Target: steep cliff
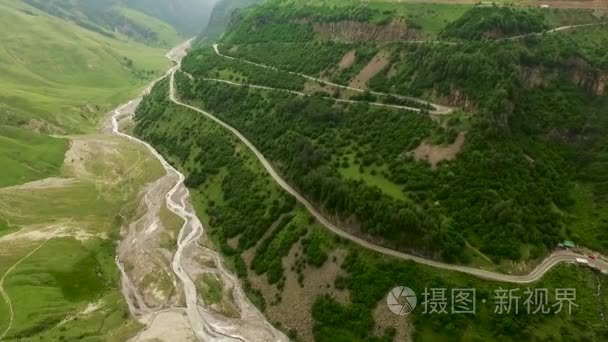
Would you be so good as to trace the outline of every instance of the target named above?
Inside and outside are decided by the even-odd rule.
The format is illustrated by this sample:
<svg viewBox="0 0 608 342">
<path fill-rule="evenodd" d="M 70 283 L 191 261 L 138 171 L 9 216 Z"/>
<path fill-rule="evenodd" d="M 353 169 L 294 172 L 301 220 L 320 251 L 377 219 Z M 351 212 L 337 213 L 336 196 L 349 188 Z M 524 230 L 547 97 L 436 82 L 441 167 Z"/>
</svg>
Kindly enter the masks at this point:
<svg viewBox="0 0 608 342">
<path fill-rule="evenodd" d="M 522 67 L 520 71 L 520 76 L 525 86 L 530 88 L 539 87 L 544 87 L 548 85 L 559 78 L 568 80 L 579 87 L 585 90 L 587 93 L 599 96 L 606 94 L 606 86 L 608 83 L 608 71 L 593 66 L 585 60 L 579 57 L 570 57 L 557 66 L 551 67 L 544 67 L 540 66 L 534 67 Z"/>
<path fill-rule="evenodd" d="M 311 23 L 314 31 L 320 39 L 353 42 L 377 41 L 380 42 L 386 41 L 395 42 L 405 40 L 419 40 L 423 38 L 423 34 L 416 28 L 402 20 L 394 20 L 385 25 L 379 25 L 366 22 L 361 22 L 350 20 L 345 20 L 347 21 Z M 307 20 L 300 22 L 306 23 L 311 21 Z"/>
</svg>

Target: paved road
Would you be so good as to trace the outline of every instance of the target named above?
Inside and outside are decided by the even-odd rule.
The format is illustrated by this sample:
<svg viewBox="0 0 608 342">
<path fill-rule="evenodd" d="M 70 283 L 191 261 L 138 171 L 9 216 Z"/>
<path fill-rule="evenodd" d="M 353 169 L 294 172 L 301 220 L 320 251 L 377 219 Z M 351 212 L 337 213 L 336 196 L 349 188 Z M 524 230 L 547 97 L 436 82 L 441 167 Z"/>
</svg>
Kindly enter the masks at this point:
<svg viewBox="0 0 608 342">
<path fill-rule="evenodd" d="M 256 157 L 278 185 L 290 194 L 299 202 L 324 226 L 332 232 L 356 244 L 379 253 L 404 260 L 408 260 L 436 268 L 464 273 L 484 279 L 503 282 L 523 284 L 537 281 L 550 269 L 562 262 L 576 262 L 577 258 L 583 257 L 582 255 L 571 251 L 555 251 L 545 259 L 531 272 L 525 275 L 510 275 L 487 271 L 470 267 L 450 264 L 428 259 L 387 248 L 370 242 L 354 235 L 344 230 L 333 223 L 322 214 L 303 196 L 298 192 L 286 181 L 282 178 L 265 157 L 246 137 L 235 128 L 222 121 L 212 114 L 194 106 L 181 102 L 176 96 L 175 78 L 173 73 L 170 80 L 171 91 L 170 96 L 171 101 L 178 105 L 188 108 L 201 114 L 225 128 L 233 134 L 253 152 Z M 603 269 L 608 269 L 607 263 Z"/>
</svg>

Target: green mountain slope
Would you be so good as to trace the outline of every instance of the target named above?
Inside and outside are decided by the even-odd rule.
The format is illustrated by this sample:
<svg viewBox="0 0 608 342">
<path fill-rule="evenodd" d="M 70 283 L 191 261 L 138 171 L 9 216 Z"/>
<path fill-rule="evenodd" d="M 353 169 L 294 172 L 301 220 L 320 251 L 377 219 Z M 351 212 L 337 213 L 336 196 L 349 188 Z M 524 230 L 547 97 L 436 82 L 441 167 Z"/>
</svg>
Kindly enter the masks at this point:
<svg viewBox="0 0 608 342">
<path fill-rule="evenodd" d="M 216 0 L 120 0 L 129 7 L 140 11 L 149 15 L 160 19 L 170 24 L 178 30 L 182 34 L 188 36 L 194 36 L 199 33 L 206 27 L 210 13 Z"/>
<path fill-rule="evenodd" d="M 28 4 L 51 15 L 74 23 L 82 27 L 112 38 L 117 34 L 122 34 L 141 42 L 166 47 L 174 45 L 181 37 L 193 36 L 207 25 L 207 20 L 214 1 L 204 0 L 173 0 L 169 1 L 111 0 L 23 0 Z"/>
<path fill-rule="evenodd" d="M 0 179 L 0 188 L 10 185 L 24 183 L 54 175 L 58 175 L 63 162 L 64 153 L 67 148 L 68 142 L 66 139 L 60 139 L 34 133 L 28 130 L 9 126 L 0 126 L 0 162 L 2 165 L 2 176 Z"/>
<path fill-rule="evenodd" d="M 95 128 L 100 119 L 100 115 L 116 104 L 135 95 L 139 88 L 160 75 L 169 63 L 163 57 L 164 49 L 150 47 L 133 41 L 122 35 L 111 38 L 47 14 L 20 2 L 4 0 L 0 2 L 0 20 L 5 25 L 4 33 L 0 39 L 0 124 L 16 127 L 12 130 L 24 130 L 16 136 L 21 137 L 42 134 L 59 134 L 85 132 Z M 13 176 L 4 175 L 3 186 L 30 180 L 35 176 L 42 178 L 56 173 L 57 168 L 48 168 L 45 160 L 39 158 L 33 150 L 22 148 L 12 140 L 1 143 L 11 166 L 7 171 Z M 47 139 L 51 146 L 63 146 L 63 151 L 68 146 L 64 143 L 57 145 L 53 139 L 40 135 L 31 139 Z M 47 156 L 57 158 L 51 164 L 60 166 L 63 159 L 62 153 L 52 153 Z"/>
<path fill-rule="evenodd" d="M 601 250 L 608 250 L 608 242 L 599 222 L 589 222 L 577 207 L 574 189 L 581 184 L 594 184 L 595 207 L 587 209 L 601 215 L 605 196 L 603 138 L 608 125 L 604 112 L 608 102 L 605 91 L 608 68 L 604 51 L 595 48 L 606 43 L 606 24 L 550 34 L 497 42 L 417 43 L 420 38 L 434 34 L 426 26 L 400 14 L 410 8 L 392 3 L 392 10 L 379 10 L 381 4 L 325 6 L 313 1 L 272 1 L 236 14 L 219 48 L 223 54 L 329 80 L 335 83 L 406 96 L 418 96 L 461 109 L 450 114 L 409 118 L 407 113 L 385 112 L 375 107 L 340 106 L 321 99 L 299 101 L 282 96 L 265 105 L 265 97 L 226 85 L 201 82 L 186 97 L 201 103 L 248 134 L 288 178 L 318 204 L 359 229 L 388 246 L 450 261 L 471 262 L 472 255 L 467 242 L 496 261 L 537 259 L 554 248 L 561 239 L 571 238 Z M 550 16 L 518 9 L 473 8 L 451 23 L 444 23 L 444 34 L 475 41 L 489 30 L 515 35 L 557 25 L 553 18 L 578 16 L 581 23 L 600 23 L 602 16 L 590 11 L 552 11 Z M 332 89 L 283 72 L 271 71 L 216 55 L 210 47 L 191 53 L 183 64 L 185 70 L 198 77 L 209 77 L 310 92 L 315 89 L 325 96 L 347 96 L 346 91 Z M 239 93 L 227 103 L 230 92 Z M 595 228 L 579 230 L 589 223 Z"/>
<path fill-rule="evenodd" d="M 2 22 L 6 24 L 5 34 L 1 37 L 0 64 L 2 75 L 0 86 L 2 90 L 3 123 L 24 126 L 32 119 L 46 131 L 81 131 L 92 127 L 98 120 L 98 113 L 110 108 L 110 104 L 119 102 L 136 93 L 137 89 L 161 74 L 168 63 L 163 57 L 163 49 L 152 48 L 129 40 L 124 37 L 110 38 L 47 15 L 23 4 L 3 0 L 0 4 L 2 10 L 0 14 Z"/>
<path fill-rule="evenodd" d="M 52 15 L 23 1 L 0 0 L 0 21 L 3 25 L 0 40 L 0 251 L 0 340 L 57 341 L 64 340 L 125 341 L 134 336 L 141 327 L 131 317 L 119 287 L 120 275 L 115 263 L 116 243 L 120 238 L 120 229 L 134 214 L 143 186 L 161 177 L 164 169 L 144 147 L 107 134 L 95 134 L 111 109 L 139 94 L 146 85 L 163 74 L 170 64 L 164 56 L 168 46 L 182 39 L 176 30 L 163 21 L 124 7 L 115 8 L 130 20 L 118 30 L 111 30 L 92 20 L 93 16 L 76 10 Z M 156 39 L 149 39 L 141 32 L 151 32 Z M 143 30 L 131 30 L 135 21 Z M 100 12 L 99 20 L 108 19 Z M 48 1 L 49 6 L 60 2 Z"/>
<path fill-rule="evenodd" d="M 405 3 L 301 0 L 297 1 L 272 1 L 234 12 L 219 45 L 220 56 L 204 40 L 184 61 L 176 79 L 179 99 L 207 111 L 237 129 L 269 159 L 277 171 L 339 226 L 374 243 L 435 259 L 506 273 L 528 272 L 564 238 L 600 251 L 607 251 L 606 160 L 608 66 L 605 51 L 608 27 L 599 25 L 510 40 L 500 38 L 575 23 L 599 23 L 603 14 L 589 11 L 540 10 L 515 8 L 481 10 L 468 6 Z M 608 332 L 599 313 L 606 304 L 605 276 L 577 265 L 565 265 L 546 274 L 539 282 L 524 285 L 492 283 L 401 261 L 358 248 L 315 226 L 313 219 L 297 220 L 301 210 L 277 197 L 274 182 L 225 129 L 195 112 L 167 101 L 168 84 L 160 83 L 137 111 L 135 130 L 184 171 L 198 211 L 227 259 L 232 262 L 253 301 L 297 341 L 464 341 L 601 340 Z M 526 308 L 527 291 L 546 290 L 553 303 L 555 288 L 575 288 L 581 305 L 571 314 L 530 314 Z M 408 317 L 394 315 L 387 309 L 387 292 L 399 285 L 411 287 L 418 295 L 418 308 Z M 370 101 L 379 104 L 398 100 L 398 96 L 414 96 L 455 108 L 452 112 L 428 113 L 429 108 L 408 98 L 407 105 L 418 107 L 420 112 L 336 100 Z M 453 314 L 451 289 L 475 288 L 476 314 Z M 514 291 L 518 312 L 501 313 L 496 299 L 501 288 Z M 431 290 L 445 293 L 445 313 L 432 312 L 443 305 L 428 303 Z M 394 94 L 362 93 L 338 87 L 329 82 Z M 314 82 L 296 72 L 322 79 Z M 277 88 L 245 87 L 238 83 Z M 279 90 L 299 91 L 307 97 Z"/>
</svg>

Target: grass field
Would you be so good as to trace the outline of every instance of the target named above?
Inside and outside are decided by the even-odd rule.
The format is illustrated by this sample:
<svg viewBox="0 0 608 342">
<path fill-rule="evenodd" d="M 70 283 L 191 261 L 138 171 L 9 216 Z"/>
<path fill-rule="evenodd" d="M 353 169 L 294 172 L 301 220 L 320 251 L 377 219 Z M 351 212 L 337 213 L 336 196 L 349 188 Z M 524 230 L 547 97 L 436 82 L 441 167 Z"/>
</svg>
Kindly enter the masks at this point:
<svg viewBox="0 0 608 342">
<path fill-rule="evenodd" d="M 172 26 L 160 20 L 129 8 L 121 7 L 117 9 L 122 15 L 133 21 L 151 29 L 158 35 L 158 39 L 162 46 L 168 48 L 172 47 L 184 39 Z"/>
<path fill-rule="evenodd" d="M 63 166 L 58 176 L 70 181 L 49 182 L 36 187 L 25 186 L 0 189 L 0 221 L 12 227 L 10 234 L 0 234 L 0 277 L 19 260 L 38 247 L 48 238 L 53 238 L 7 274 L 4 287 L 10 297 L 15 313 L 15 320 L 6 337 L 13 338 L 52 340 L 66 339 L 71 341 L 82 337 L 126 339 L 138 326 L 131 321 L 118 285 L 119 274 L 114 264 L 115 240 L 119 238 L 120 225 L 133 214 L 128 209 L 133 207 L 142 186 L 164 174 L 160 164 L 141 146 L 106 136 L 77 137 L 72 144 L 81 150 L 74 162 Z M 0 334 L 8 325 L 7 304 L 0 300 Z"/>
<path fill-rule="evenodd" d="M 346 157 L 349 160 L 348 167 L 341 167 L 339 171 L 341 175 L 348 179 L 357 180 L 361 180 L 371 186 L 376 186 L 384 193 L 398 200 L 407 200 L 407 197 L 404 191 L 396 184 L 389 180 L 381 174 L 382 169 L 375 166 L 369 167 L 362 172 L 359 167 L 355 162 L 354 156 L 350 155 Z"/>
<path fill-rule="evenodd" d="M 127 320 L 128 312 L 117 287 L 119 275 L 113 266 L 113 242 L 96 239 L 82 243 L 71 238 L 51 239 L 45 246 L 23 262 L 11 273 L 4 286 L 11 298 L 15 311 L 15 321 L 7 337 L 26 339 L 36 335 L 43 340 L 73 340 L 88 336 L 93 337 L 110 336 L 109 333 L 127 337 L 137 325 Z"/>
<path fill-rule="evenodd" d="M 23 183 L 56 175 L 58 175 L 63 161 L 63 157 L 68 145 L 68 140 L 64 139 L 56 138 L 36 133 L 25 129 L 8 126 L 0 126 L 0 163 L 2 167 L 0 182 L 0 188 L 3 187 Z"/>
<path fill-rule="evenodd" d="M 119 103 L 133 97 L 146 84 L 166 70 L 168 62 L 164 57 L 164 49 L 148 47 L 122 37 L 112 39 L 44 14 L 20 2 L 0 0 L 0 20 L 5 26 L 0 42 L 0 119 L 0 161 L 4 167 L 0 173 L 0 187 L 28 182 L 57 174 L 67 147 L 67 140 L 50 137 L 47 134 L 69 134 L 95 131 L 102 114 Z M 170 45 L 180 39 L 174 31 L 158 23 L 157 28 Z"/>
<path fill-rule="evenodd" d="M 0 184 L 0 278 L 9 300 L 0 296 L 0 335 L 10 340 L 90 340 L 123 341 L 133 336 L 140 327 L 131 318 L 119 286 L 119 273 L 113 260 L 121 226 L 135 214 L 140 192 L 144 185 L 164 174 L 161 164 L 143 147 L 109 135 L 94 134 L 108 111 L 139 93 L 148 83 L 162 74 L 169 65 L 164 49 L 178 42 L 181 38 L 170 26 L 134 11 L 121 8 L 121 13 L 155 31 L 162 40 L 163 48 L 146 46 L 120 35 L 110 38 L 39 11 L 19 1 L 0 0 L 0 20 L 3 24 L 3 33 L 0 39 Z M 171 213 L 163 213 L 162 220 L 177 230 L 181 225 Z M 14 321 L 9 313 L 9 302 L 14 310 Z"/>
<path fill-rule="evenodd" d="M 0 74 L 0 102 L 1 124 L 24 125 L 34 121 L 42 130 L 73 133 L 93 129 L 100 118 L 99 114 L 109 110 L 113 105 L 130 98 L 144 85 L 159 75 L 166 69 L 168 63 L 164 56 L 164 49 L 152 48 L 123 38 L 112 39 L 84 29 L 77 26 L 43 14 L 19 2 L 0 0 L 0 19 L 5 28 L 0 39 Z"/>
</svg>

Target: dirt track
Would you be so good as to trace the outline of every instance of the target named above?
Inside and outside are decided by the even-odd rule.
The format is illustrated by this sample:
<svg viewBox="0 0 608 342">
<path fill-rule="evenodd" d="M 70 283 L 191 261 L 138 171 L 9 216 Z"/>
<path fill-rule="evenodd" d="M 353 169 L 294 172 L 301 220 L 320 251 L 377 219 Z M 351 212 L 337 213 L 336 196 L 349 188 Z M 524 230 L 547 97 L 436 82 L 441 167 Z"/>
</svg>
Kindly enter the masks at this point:
<svg viewBox="0 0 608 342">
<path fill-rule="evenodd" d="M 361 93 L 365 92 L 365 90 L 349 86 L 346 86 L 330 82 L 304 74 L 282 70 L 271 66 L 233 57 L 225 55 L 219 52 L 219 44 L 214 44 L 213 49 L 217 55 L 225 58 L 234 60 L 268 69 L 279 71 L 299 76 L 316 82 L 323 83 L 336 87 Z M 438 104 L 432 103 L 425 100 L 396 94 L 391 94 L 373 91 L 369 91 L 370 94 L 381 96 L 392 96 L 400 99 L 404 99 L 416 102 L 425 105 L 429 105 L 435 108 L 429 112 L 432 114 L 448 114 L 454 111 L 455 109 Z M 349 100 L 342 100 L 349 102 L 356 102 Z M 415 110 L 419 111 L 421 110 L 417 109 Z"/>
<path fill-rule="evenodd" d="M 49 241 L 55 237 L 55 235 L 64 229 L 63 227 L 59 227 L 46 239 L 34 249 L 14 264 L 4 273 L 0 279 L 0 293 L 7 304 L 9 311 L 9 323 L 6 329 L 0 335 L 0 340 L 2 340 L 10 330 L 12 326 L 14 319 L 14 311 L 10 297 L 4 288 L 4 283 L 8 275 L 18 266 L 24 261 L 30 257 L 38 251 Z"/>
</svg>

